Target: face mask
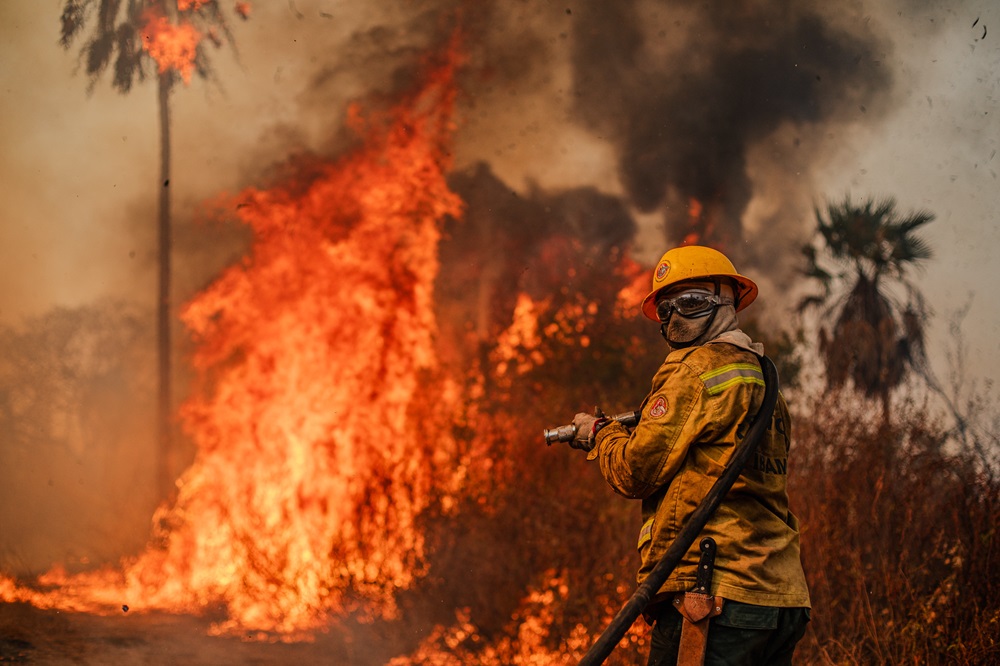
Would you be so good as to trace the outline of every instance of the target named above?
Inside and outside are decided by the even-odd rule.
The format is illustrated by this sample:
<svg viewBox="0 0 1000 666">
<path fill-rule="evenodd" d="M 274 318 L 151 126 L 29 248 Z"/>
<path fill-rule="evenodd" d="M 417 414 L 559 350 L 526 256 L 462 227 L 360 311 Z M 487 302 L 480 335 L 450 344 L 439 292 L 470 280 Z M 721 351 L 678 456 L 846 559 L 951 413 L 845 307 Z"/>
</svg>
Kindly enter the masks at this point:
<svg viewBox="0 0 1000 666">
<path fill-rule="evenodd" d="M 732 299 L 720 295 L 721 288 L 719 283 L 715 283 L 714 293 L 705 287 L 695 286 L 674 292 L 657 302 L 657 315 L 661 322 L 660 333 L 672 349 L 679 349 L 703 343 L 736 326 L 735 308 Z"/>
</svg>

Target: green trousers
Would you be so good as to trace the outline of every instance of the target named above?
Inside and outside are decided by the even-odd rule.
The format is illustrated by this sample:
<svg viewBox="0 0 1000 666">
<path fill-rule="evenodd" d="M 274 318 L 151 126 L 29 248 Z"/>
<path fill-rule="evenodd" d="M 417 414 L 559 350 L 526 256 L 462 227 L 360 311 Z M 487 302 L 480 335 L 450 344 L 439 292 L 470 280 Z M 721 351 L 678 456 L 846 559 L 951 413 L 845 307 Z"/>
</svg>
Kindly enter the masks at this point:
<svg viewBox="0 0 1000 666">
<path fill-rule="evenodd" d="M 705 666 L 791 666 L 795 646 L 804 635 L 809 618 L 809 608 L 776 608 L 726 601 L 721 614 L 710 621 L 705 661 Z M 651 647 L 647 666 L 674 666 L 677 661 L 683 618 L 669 602 L 648 611 L 648 615 L 655 621 L 651 636 Z"/>
</svg>

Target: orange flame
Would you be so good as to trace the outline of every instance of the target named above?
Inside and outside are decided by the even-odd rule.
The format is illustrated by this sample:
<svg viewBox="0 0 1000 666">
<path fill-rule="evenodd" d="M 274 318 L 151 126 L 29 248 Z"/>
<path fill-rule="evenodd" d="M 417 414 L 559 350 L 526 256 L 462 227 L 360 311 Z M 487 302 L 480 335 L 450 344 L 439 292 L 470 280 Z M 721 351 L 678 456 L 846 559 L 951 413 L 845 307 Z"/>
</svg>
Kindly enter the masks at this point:
<svg viewBox="0 0 1000 666">
<path fill-rule="evenodd" d="M 581 623 L 568 626 L 560 621 L 560 608 L 568 601 L 570 589 L 566 572 L 544 571 L 543 582 L 530 590 L 511 617 L 511 621 L 502 634 L 491 642 L 482 634 L 465 609 L 456 611 L 456 623 L 448 627 L 439 624 L 411 655 L 391 659 L 386 666 L 517 666 L 575 664 L 581 660 L 598 636 L 590 633 Z M 642 650 L 649 640 L 650 630 L 644 622 L 634 624 L 619 643 L 619 647 L 634 646 Z M 602 595 L 590 601 L 593 607 L 602 611 L 602 627 L 611 622 L 618 609 L 618 601 Z M 627 591 L 621 586 L 617 593 L 622 594 Z"/>
<path fill-rule="evenodd" d="M 196 11 L 211 0 L 177 0 L 177 8 L 179 12 L 192 11 Z"/>
<path fill-rule="evenodd" d="M 179 72 L 185 84 L 189 84 L 193 72 L 197 48 L 203 35 L 186 20 L 175 26 L 158 8 L 148 8 L 143 15 L 143 27 L 141 31 L 143 47 L 157 63 L 158 72 L 162 74 L 172 69 Z"/>
<path fill-rule="evenodd" d="M 523 374 L 533 367 L 540 365 L 544 362 L 544 358 L 537 348 L 540 342 L 538 327 L 538 307 L 527 294 L 520 293 L 515 306 L 510 326 L 499 335 L 493 356 L 497 364 L 496 372 L 501 378 L 512 368 L 516 374 Z"/>
<path fill-rule="evenodd" d="M 705 225 L 703 217 L 704 209 L 703 204 L 698 200 L 692 197 L 689 201 L 687 226 L 690 231 L 685 236 L 681 245 L 693 245 L 697 244 L 701 241 L 704 234 L 703 230 Z"/>
<path fill-rule="evenodd" d="M 625 255 L 622 259 L 618 270 L 628 282 L 618 293 L 615 304 L 615 313 L 618 318 L 623 319 L 638 316 L 641 303 L 651 288 L 649 272 L 629 256 Z"/>
<path fill-rule="evenodd" d="M 442 219 L 460 214 L 461 202 L 445 183 L 454 96 L 453 75 L 458 59 L 455 52 L 430 72 L 423 88 L 380 122 L 369 121 L 364 146 L 334 164 L 323 166 L 313 182 L 268 190 L 249 189 L 231 203 L 256 235 L 251 255 L 190 302 L 181 315 L 200 345 L 193 362 L 204 373 L 205 389 L 183 407 L 183 421 L 198 447 L 195 462 L 179 481 L 176 503 L 157 512 L 157 542 L 119 572 L 103 571 L 71 577 L 56 569 L 38 584 L 56 588 L 46 592 L 25 589 L 0 576 L 0 600 L 98 612 L 155 609 L 192 613 L 221 603 L 228 611 L 228 620 L 214 627 L 213 633 L 256 632 L 259 637 L 304 638 L 335 614 L 357 611 L 368 617 L 393 617 L 396 593 L 411 586 L 425 571 L 424 537 L 416 522 L 429 510 L 446 511 L 470 464 L 458 454 L 448 426 L 455 393 L 439 371 L 434 346 L 433 292 Z"/>
</svg>

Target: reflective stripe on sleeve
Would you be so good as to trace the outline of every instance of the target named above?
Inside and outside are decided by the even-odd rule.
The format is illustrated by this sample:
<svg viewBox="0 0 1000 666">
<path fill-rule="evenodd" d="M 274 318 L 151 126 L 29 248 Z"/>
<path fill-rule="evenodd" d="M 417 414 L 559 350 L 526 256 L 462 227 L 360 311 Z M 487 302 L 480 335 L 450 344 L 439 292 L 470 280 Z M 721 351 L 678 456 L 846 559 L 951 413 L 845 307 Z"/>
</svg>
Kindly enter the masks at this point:
<svg viewBox="0 0 1000 666">
<path fill-rule="evenodd" d="M 642 527 L 639 534 L 637 549 L 641 549 L 644 544 L 652 539 L 652 529 L 655 516 L 649 518 Z"/>
<path fill-rule="evenodd" d="M 742 383 L 764 385 L 763 373 L 756 365 L 745 363 L 735 363 L 726 365 L 714 370 L 705 373 L 699 376 L 710 395 L 716 395 L 732 385 Z"/>
</svg>

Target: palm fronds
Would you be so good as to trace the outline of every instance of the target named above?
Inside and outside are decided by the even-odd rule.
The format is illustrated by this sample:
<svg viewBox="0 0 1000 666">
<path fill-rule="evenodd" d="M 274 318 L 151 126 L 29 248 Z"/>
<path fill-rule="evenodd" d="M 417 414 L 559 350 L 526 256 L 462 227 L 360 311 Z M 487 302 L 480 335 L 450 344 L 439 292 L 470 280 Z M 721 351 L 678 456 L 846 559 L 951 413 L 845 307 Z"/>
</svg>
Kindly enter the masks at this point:
<svg viewBox="0 0 1000 666">
<path fill-rule="evenodd" d="M 915 232 L 935 218 L 932 213 L 923 210 L 901 216 L 894 198 L 867 199 L 856 205 L 848 195 L 843 201 L 828 204 L 825 211 L 815 208 L 819 246 L 810 243 L 802 249 L 806 263 L 802 274 L 819 284 L 823 292 L 806 296 L 799 302 L 799 311 L 821 306 L 831 325 L 820 327 L 820 347 L 830 387 L 840 387 L 849 381 L 867 396 L 879 398 L 887 415 L 889 392 L 903 382 L 908 372 L 925 363 L 924 335 L 927 313 L 919 293 L 907 278 L 909 272 L 933 256 L 930 245 Z M 899 302 L 888 292 L 894 283 L 903 286 L 908 294 L 907 302 Z"/>
</svg>

